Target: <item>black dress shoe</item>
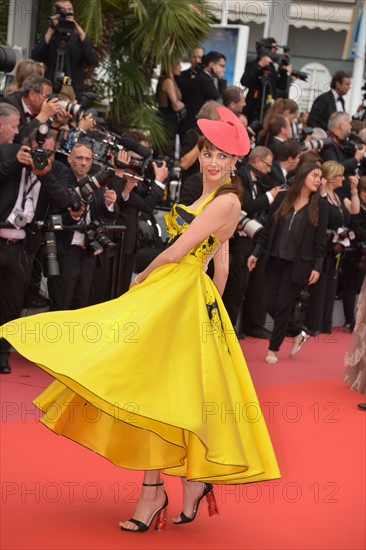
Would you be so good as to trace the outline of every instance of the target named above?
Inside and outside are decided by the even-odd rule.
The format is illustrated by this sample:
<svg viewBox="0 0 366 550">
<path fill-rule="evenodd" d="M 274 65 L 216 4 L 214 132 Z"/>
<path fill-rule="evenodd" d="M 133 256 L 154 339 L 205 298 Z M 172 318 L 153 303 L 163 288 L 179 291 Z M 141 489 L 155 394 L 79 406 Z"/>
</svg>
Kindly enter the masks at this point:
<svg viewBox="0 0 366 550">
<path fill-rule="evenodd" d="M 11 368 L 7 359 L 1 359 L 0 362 L 0 374 L 7 374 L 11 373 Z"/>
<path fill-rule="evenodd" d="M 262 339 L 270 339 L 271 335 L 271 331 L 269 331 L 266 327 L 255 325 L 244 326 L 244 331 L 246 335 L 252 337 Z"/>
<path fill-rule="evenodd" d="M 366 411 L 366 403 L 360 403 L 356 406 L 361 410 L 362 410 Z"/>
</svg>

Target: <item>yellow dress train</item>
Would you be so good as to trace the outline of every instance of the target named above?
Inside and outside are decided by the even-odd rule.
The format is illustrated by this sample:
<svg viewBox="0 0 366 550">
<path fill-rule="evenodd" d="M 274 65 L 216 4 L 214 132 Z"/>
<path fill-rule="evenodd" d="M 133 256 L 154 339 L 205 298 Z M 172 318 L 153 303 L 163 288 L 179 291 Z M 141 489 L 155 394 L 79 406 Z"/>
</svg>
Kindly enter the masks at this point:
<svg viewBox="0 0 366 550">
<path fill-rule="evenodd" d="M 234 484 L 266 480 L 280 477 L 278 466 L 256 394 L 239 344 L 217 289 L 204 270 L 204 264 L 220 244 L 213 234 L 199 244 L 177 263 L 165 265 L 152 272 L 144 282 L 115 300 L 75 311 L 52 312 L 19 319 L 3 326 L 1 334 L 24 356 L 57 379 L 33 402 L 45 413 L 41 421 L 54 432 L 67 437 L 104 456 L 118 466 L 139 470 L 162 469 L 164 473 L 214 483 Z M 212 196 L 195 211 L 177 204 L 166 217 L 167 227 L 172 239 L 180 235 Z"/>
</svg>

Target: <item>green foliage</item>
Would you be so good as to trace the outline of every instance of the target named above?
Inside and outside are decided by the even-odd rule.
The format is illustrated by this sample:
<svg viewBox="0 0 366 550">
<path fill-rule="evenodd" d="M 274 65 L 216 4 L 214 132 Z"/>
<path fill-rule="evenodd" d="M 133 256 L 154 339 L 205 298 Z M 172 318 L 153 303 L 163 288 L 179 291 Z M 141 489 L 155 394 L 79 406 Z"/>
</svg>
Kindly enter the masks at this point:
<svg viewBox="0 0 366 550">
<path fill-rule="evenodd" d="M 8 20 L 9 4 L 9 0 L 0 0 L 0 44 L 3 45 L 7 45 L 7 30 Z"/>
<path fill-rule="evenodd" d="M 119 127 L 134 127 L 149 131 L 153 146 L 164 145 L 165 133 L 159 113 L 156 108 L 154 95 L 150 86 L 156 67 L 160 65 L 164 69 L 169 68 L 175 60 L 184 58 L 188 51 L 201 43 L 209 34 L 212 21 L 208 6 L 203 0 L 73 0 L 75 18 L 88 35 L 92 37 L 101 63 L 94 75 L 93 86 L 109 105 L 109 120 Z M 47 20 L 43 15 L 51 13 L 52 2 L 48 0 L 38 0 L 38 20 L 37 33 L 44 32 L 47 26 Z"/>
</svg>

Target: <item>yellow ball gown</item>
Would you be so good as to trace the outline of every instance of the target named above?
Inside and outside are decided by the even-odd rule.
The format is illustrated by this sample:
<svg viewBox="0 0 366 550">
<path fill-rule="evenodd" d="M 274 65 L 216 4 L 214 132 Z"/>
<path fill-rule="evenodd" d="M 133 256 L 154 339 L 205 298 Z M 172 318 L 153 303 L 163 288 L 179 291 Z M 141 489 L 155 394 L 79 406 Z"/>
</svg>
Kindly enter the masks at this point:
<svg viewBox="0 0 366 550">
<path fill-rule="evenodd" d="M 205 264 L 221 243 L 212 234 L 176 263 L 164 265 L 151 273 L 145 280 L 120 297 L 105 303 L 73 311 L 52 312 L 19 319 L 3 326 L 1 334 L 24 356 L 38 365 L 56 379 L 33 403 L 45 413 L 41 421 L 54 432 L 65 436 L 102 455 L 118 466 L 138 470 L 161 469 L 166 474 L 214 483 L 233 484 L 266 480 L 280 477 L 278 466 L 256 394 L 239 344 L 217 289 L 204 270 Z M 171 240 L 180 235 L 213 197 L 212 193 L 195 212 L 181 205 L 175 205 L 165 217 Z"/>
</svg>

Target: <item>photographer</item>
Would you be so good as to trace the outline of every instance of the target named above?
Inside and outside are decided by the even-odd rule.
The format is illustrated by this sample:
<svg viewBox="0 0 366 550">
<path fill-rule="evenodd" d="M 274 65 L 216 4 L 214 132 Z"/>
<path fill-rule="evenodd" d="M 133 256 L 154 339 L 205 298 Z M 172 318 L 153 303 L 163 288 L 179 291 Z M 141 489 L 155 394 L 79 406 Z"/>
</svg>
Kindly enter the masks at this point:
<svg viewBox="0 0 366 550">
<path fill-rule="evenodd" d="M 31 56 L 33 60 L 45 62 L 47 68 L 45 76 L 55 83 L 62 74 L 55 74 L 59 72 L 71 77 L 78 101 L 80 100 L 85 89 L 84 76 L 86 66 L 92 66 L 97 64 L 97 59 L 90 39 L 74 18 L 74 12 L 72 3 L 68 1 L 59 1 L 54 4 L 50 21 L 50 25 L 46 33 L 41 36 L 38 42 L 32 51 Z"/>
<path fill-rule="evenodd" d="M 351 121 L 348 113 L 340 112 L 335 112 L 329 117 L 328 128 L 328 134 L 333 142 L 321 151 L 321 155 L 324 161 L 330 160 L 335 161 L 343 165 L 345 170 L 344 174 L 345 180 L 341 188 L 337 191 L 341 196 L 350 198 L 350 189 L 349 176 L 354 175 L 360 166 L 366 152 L 366 144 L 355 144 L 349 137 L 351 132 Z"/>
<path fill-rule="evenodd" d="M 270 102 L 280 97 L 288 97 L 288 91 L 290 83 L 290 75 L 292 71 L 292 66 L 288 64 L 288 55 L 279 56 L 276 54 L 278 47 L 276 40 L 271 37 L 262 40 L 256 43 L 257 52 L 257 56 L 255 60 L 247 62 L 244 73 L 240 81 L 242 85 L 249 89 L 246 98 L 246 105 L 244 112 L 250 123 L 258 118 L 262 122 L 266 108 L 270 107 Z M 279 66 L 277 70 L 273 64 L 279 62 Z"/>
<path fill-rule="evenodd" d="M 50 212 L 66 207 L 70 200 L 70 196 L 67 188 L 68 170 L 60 163 L 53 160 L 55 145 L 54 137 L 49 133 L 45 135 L 44 148 L 49 154 L 45 167 L 39 171 L 35 168 L 31 150 L 37 147 L 37 129 L 28 138 L 29 145 L 20 146 L 15 144 L 0 145 L 0 221 L 2 225 L 9 221 L 14 228 L 0 228 L 0 320 L 1 324 L 19 317 L 30 282 L 33 262 L 35 254 L 42 242 L 42 233 L 33 233 L 29 224 L 34 220 L 43 221 Z M 0 340 L 0 373 L 7 373 L 11 372 L 8 360 L 10 347 L 5 340 Z"/>
<path fill-rule="evenodd" d="M 79 201 L 78 196 L 73 193 L 73 204 L 63 211 L 63 224 L 68 225 L 80 225 L 82 230 L 56 232 L 57 256 L 60 268 L 60 275 L 48 277 L 48 287 L 52 310 L 62 310 L 75 309 L 90 305 L 90 297 L 96 261 L 96 255 L 102 252 L 104 247 L 100 247 L 98 236 L 94 232 L 85 234 L 85 227 L 96 221 L 101 222 L 105 219 L 114 221 L 118 216 L 119 210 L 116 204 L 117 198 L 114 190 L 107 186 L 99 189 L 92 194 L 90 202 Z M 81 143 L 74 145 L 68 158 L 69 165 L 68 184 L 71 189 L 80 188 L 79 185 L 88 175 L 93 163 L 93 151 L 87 144 Z"/>
<path fill-rule="evenodd" d="M 22 143 L 23 139 L 39 126 L 40 123 L 45 122 L 54 117 L 59 113 L 64 114 L 57 97 L 48 99 L 52 92 L 52 83 L 47 79 L 39 75 L 31 75 L 25 79 L 19 92 L 15 92 L 5 97 L 2 101 L 13 105 L 19 112 L 20 117 L 19 128 L 19 134 L 15 136 L 14 142 L 18 143 Z"/>
<path fill-rule="evenodd" d="M 118 160 L 124 164 L 126 168 L 116 168 L 116 173 L 119 177 L 115 188 L 118 198 L 118 203 L 120 207 L 120 215 L 117 221 L 118 225 L 125 225 L 127 228 L 124 238 L 123 255 L 123 270 L 120 287 L 117 293 L 122 294 L 128 290 L 130 284 L 136 257 L 139 226 L 138 223 L 138 216 L 139 212 L 144 212 L 152 215 L 154 209 L 163 196 L 165 189 L 165 181 L 168 176 L 168 168 L 164 160 L 159 167 L 156 161 L 152 163 L 155 178 L 150 187 L 147 187 L 145 182 L 141 182 L 144 178 L 138 176 L 135 169 L 128 167 L 132 159 L 141 159 L 140 155 L 131 151 L 121 151 L 118 155 Z M 142 134 L 139 135 L 139 144 L 147 146 L 146 137 Z M 138 137 L 135 132 L 134 137 Z"/>
<path fill-rule="evenodd" d="M 245 335 L 266 339 L 269 335 L 268 330 L 264 327 L 266 315 L 264 299 L 264 280 L 263 261 L 259 262 L 256 270 L 250 274 L 247 268 L 247 260 L 252 253 L 258 236 L 266 221 L 269 208 L 279 192 L 283 190 L 280 186 L 274 187 L 269 177 L 273 160 L 273 155 L 267 147 L 258 146 L 251 151 L 247 162 L 239 169 L 238 174 L 244 186 L 243 209 L 237 231 L 230 241 L 230 265 L 228 281 L 223 296 L 224 302 L 234 325 L 238 322 L 238 335 L 241 337 Z M 242 301 L 240 320 L 238 318 L 239 308 Z"/>
</svg>

